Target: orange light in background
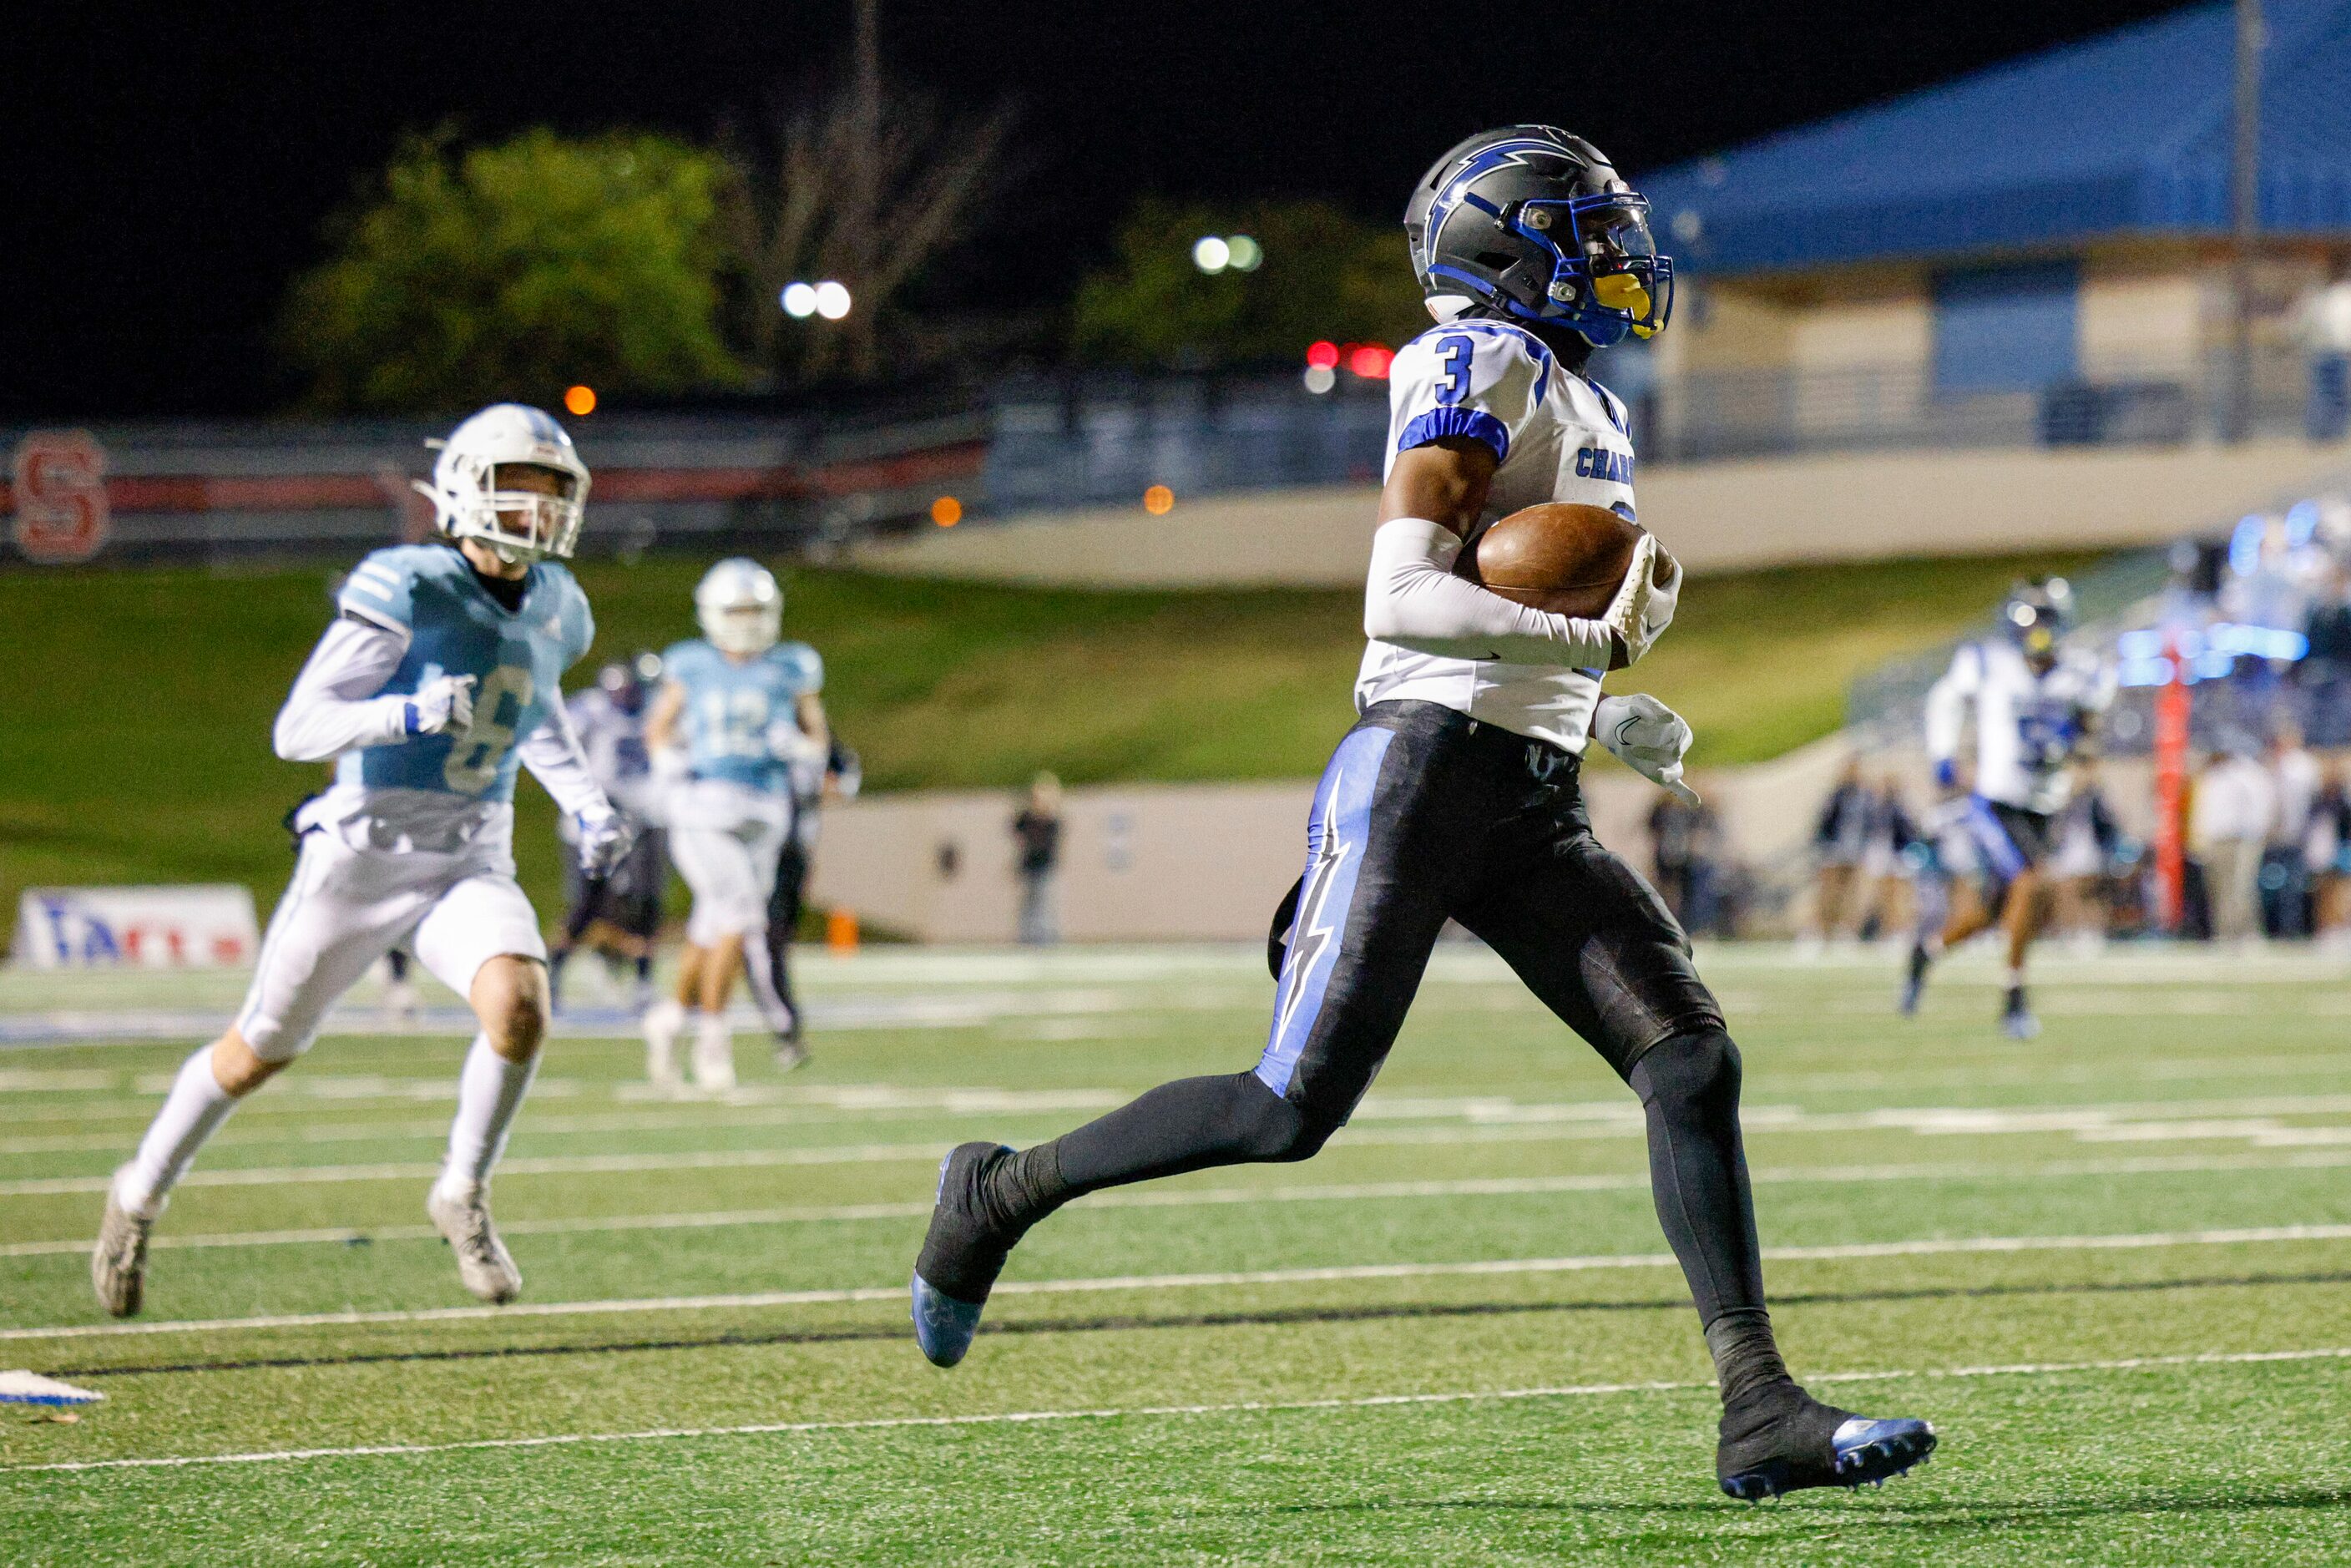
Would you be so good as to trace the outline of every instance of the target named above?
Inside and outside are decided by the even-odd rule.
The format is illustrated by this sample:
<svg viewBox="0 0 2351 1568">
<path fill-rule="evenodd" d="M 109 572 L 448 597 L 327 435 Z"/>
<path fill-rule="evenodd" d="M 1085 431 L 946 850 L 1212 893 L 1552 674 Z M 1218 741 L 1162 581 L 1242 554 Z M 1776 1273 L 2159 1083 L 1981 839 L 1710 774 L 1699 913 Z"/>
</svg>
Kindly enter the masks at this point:
<svg viewBox="0 0 2351 1568">
<path fill-rule="evenodd" d="M 1348 350 L 1347 367 L 1352 373 L 1362 379 L 1384 380 L 1389 376 L 1394 352 L 1384 345 L 1363 344 L 1351 346 Z"/>
<path fill-rule="evenodd" d="M 1171 511 L 1175 502 L 1175 495 L 1171 488 L 1164 485 L 1155 485 L 1146 489 L 1143 497 L 1143 505 L 1145 511 L 1154 516 L 1163 516 Z"/>
<path fill-rule="evenodd" d="M 958 498 L 952 496 L 941 496 L 934 500 L 930 508 L 930 516 L 935 524 L 942 528 L 952 528 L 961 520 L 963 509 Z"/>
<path fill-rule="evenodd" d="M 599 402 L 593 389 L 584 384 L 576 384 L 568 388 L 563 394 L 563 404 L 569 413 L 575 416 L 584 417 L 593 413 Z"/>
<path fill-rule="evenodd" d="M 1327 340 L 1317 340 L 1307 347 L 1305 356 L 1306 363 L 1311 367 L 1335 369 L 1340 364 L 1341 351 L 1337 343 Z"/>
</svg>

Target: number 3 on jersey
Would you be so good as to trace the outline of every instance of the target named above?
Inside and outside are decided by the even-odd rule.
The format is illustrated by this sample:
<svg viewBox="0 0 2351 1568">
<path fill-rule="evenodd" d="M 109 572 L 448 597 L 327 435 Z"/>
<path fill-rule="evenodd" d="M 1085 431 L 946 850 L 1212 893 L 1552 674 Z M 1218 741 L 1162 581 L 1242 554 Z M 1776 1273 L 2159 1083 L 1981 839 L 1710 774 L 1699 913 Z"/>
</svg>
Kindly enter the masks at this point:
<svg viewBox="0 0 2351 1568">
<path fill-rule="evenodd" d="M 447 787 L 462 793 L 475 793 L 491 785 L 515 739 L 515 723 L 534 695 L 534 681 L 528 667 L 501 664 L 490 672 L 475 695 L 473 724 L 455 739 L 443 770 Z"/>
<path fill-rule="evenodd" d="M 1437 346 L 1444 368 L 1442 376 L 1436 382 L 1434 390 L 1437 402 L 1441 405 L 1457 405 L 1469 391 L 1474 344 L 1470 337 L 1456 335 L 1440 339 Z"/>
</svg>

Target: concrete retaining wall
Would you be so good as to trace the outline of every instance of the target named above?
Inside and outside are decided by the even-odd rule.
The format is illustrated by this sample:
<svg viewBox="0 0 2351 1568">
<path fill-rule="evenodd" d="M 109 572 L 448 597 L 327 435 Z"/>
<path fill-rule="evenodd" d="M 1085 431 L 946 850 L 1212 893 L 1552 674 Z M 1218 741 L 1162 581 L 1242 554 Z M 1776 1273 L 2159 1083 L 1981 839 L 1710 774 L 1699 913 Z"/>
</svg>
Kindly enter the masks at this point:
<svg viewBox="0 0 2351 1568">
<path fill-rule="evenodd" d="M 1816 561 L 2162 544 L 2338 480 L 2351 465 L 2351 447 L 2272 439 L 2236 446 L 1862 453 L 1683 465 L 1644 473 L 1637 483 L 1643 518 L 1690 570 L 1704 572 Z M 859 547 L 853 559 L 878 570 L 924 575 L 1095 586 L 1359 585 L 1368 555 L 1376 490 L 1357 486 L 1179 499 L 1172 513 L 1154 518 L 1136 507 L 1079 510 L 935 530 Z"/>
</svg>

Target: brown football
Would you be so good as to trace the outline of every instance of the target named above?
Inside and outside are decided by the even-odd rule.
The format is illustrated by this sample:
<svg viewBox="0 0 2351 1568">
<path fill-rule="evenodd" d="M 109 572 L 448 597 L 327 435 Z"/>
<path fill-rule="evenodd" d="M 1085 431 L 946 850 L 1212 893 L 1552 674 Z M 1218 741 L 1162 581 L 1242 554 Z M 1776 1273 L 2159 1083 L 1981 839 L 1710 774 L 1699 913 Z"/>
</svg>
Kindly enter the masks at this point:
<svg viewBox="0 0 2351 1568">
<path fill-rule="evenodd" d="M 1456 570 L 1496 593 L 1530 607 L 1572 617 L 1595 620 L 1604 612 L 1623 582 L 1643 529 L 1612 509 L 1578 503 L 1546 503 L 1528 507 L 1496 520 L 1460 556 Z"/>
</svg>

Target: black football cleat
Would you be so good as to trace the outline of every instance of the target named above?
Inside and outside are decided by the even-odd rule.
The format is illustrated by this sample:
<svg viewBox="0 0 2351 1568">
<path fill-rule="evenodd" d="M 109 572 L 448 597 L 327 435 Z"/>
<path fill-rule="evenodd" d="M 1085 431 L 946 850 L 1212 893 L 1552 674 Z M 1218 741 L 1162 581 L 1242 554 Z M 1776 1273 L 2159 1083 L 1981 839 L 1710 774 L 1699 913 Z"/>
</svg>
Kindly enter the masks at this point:
<svg viewBox="0 0 2351 1568">
<path fill-rule="evenodd" d="M 1800 1490 L 1877 1484 L 1902 1474 L 1928 1458 L 1938 1441 L 1930 1423 L 1916 1418 L 1872 1419 L 1822 1404 L 1792 1385 L 1781 1385 L 1722 1416 L 1717 1475 L 1723 1492 L 1740 1500 L 1759 1501 Z"/>
<path fill-rule="evenodd" d="M 980 1197 L 980 1184 L 987 1172 L 1014 1153 L 1008 1146 L 985 1142 L 958 1145 L 942 1162 L 934 1213 L 911 1282 L 912 1314 L 919 1347 L 934 1365 L 951 1368 L 963 1359 L 976 1335 L 987 1298 L 1019 1236 L 1006 1236 L 988 1223 Z"/>
</svg>

